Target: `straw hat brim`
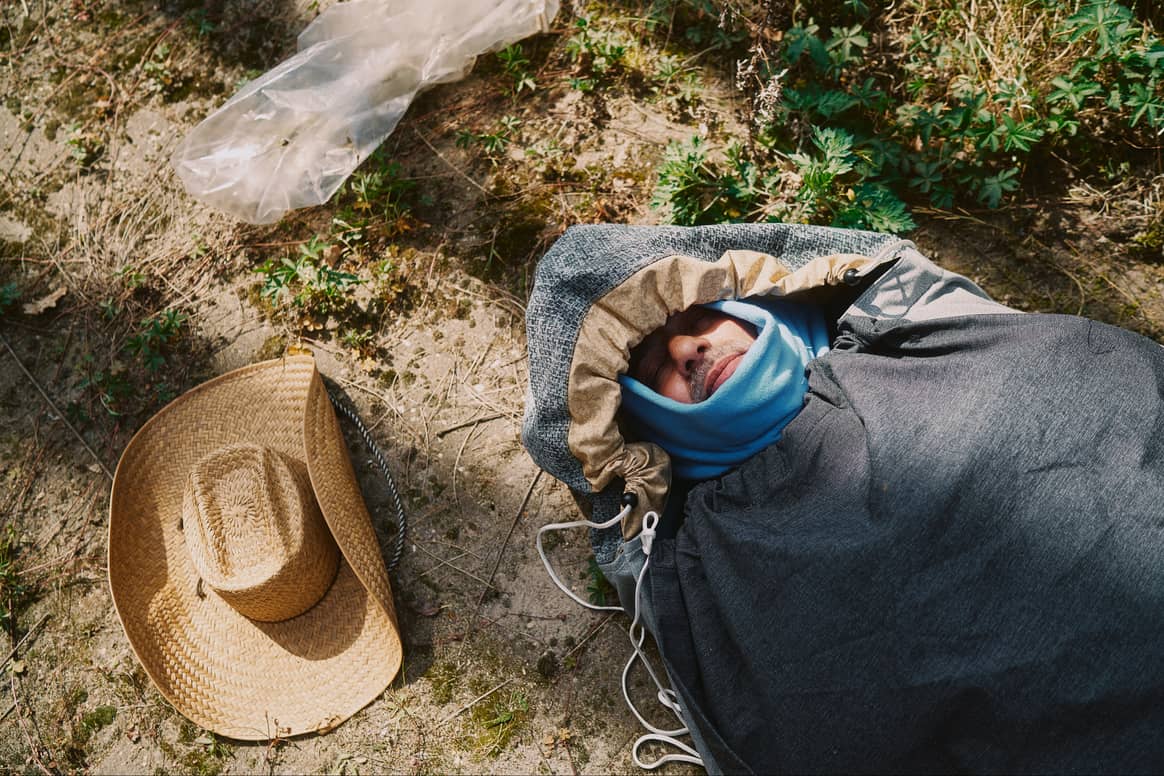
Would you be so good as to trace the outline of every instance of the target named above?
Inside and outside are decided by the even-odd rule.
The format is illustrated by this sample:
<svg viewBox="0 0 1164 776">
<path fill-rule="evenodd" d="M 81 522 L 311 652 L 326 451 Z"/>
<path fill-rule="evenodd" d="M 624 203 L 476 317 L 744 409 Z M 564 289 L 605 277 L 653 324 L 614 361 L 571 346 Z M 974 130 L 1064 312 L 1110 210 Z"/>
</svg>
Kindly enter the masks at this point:
<svg viewBox="0 0 1164 776">
<path fill-rule="evenodd" d="M 113 602 L 135 653 L 160 691 L 178 711 L 203 727 L 230 738 L 254 741 L 329 730 L 378 697 L 397 674 L 403 655 L 386 568 L 333 410 L 311 356 L 295 356 L 248 366 L 202 384 L 170 403 L 142 427 L 123 453 L 112 487 L 109 533 L 109 573 Z M 183 493 L 190 468 L 209 452 L 237 442 L 264 445 L 305 463 L 322 513 L 342 555 L 336 580 L 323 598 L 305 613 L 281 623 L 249 621 L 198 580 L 180 528 Z"/>
</svg>

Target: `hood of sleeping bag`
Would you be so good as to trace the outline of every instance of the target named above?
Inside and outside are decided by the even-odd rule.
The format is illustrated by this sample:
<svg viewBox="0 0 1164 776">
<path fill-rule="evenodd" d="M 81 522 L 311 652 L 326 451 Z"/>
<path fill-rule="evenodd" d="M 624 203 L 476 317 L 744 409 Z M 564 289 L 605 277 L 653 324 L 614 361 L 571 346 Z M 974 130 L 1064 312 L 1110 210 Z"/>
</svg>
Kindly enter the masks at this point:
<svg viewBox="0 0 1164 776">
<path fill-rule="evenodd" d="M 618 378 L 628 367 L 630 350 L 674 313 L 695 305 L 749 297 L 821 301 L 831 290 L 848 295 L 868 275 L 914 246 L 894 235 L 781 223 L 687 227 L 588 225 L 570 227 L 538 263 L 526 318 L 529 359 L 529 380 L 522 438 L 535 463 L 568 486 L 598 521 L 615 516 L 623 493 L 634 493 L 638 505 L 623 522 L 622 535 L 635 536 L 647 511 L 662 512 L 670 491 L 671 467 L 668 455 L 654 443 L 627 440 L 620 422 L 621 391 Z"/>
</svg>

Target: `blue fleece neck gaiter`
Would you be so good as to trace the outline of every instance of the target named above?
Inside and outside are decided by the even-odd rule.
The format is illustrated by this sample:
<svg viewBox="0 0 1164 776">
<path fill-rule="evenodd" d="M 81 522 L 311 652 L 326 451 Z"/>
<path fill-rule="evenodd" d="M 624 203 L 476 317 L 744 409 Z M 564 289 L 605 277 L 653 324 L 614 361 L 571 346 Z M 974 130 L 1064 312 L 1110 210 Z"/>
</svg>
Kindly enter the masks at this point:
<svg viewBox="0 0 1164 776">
<path fill-rule="evenodd" d="M 709 399 L 693 404 L 681 403 L 661 395 L 628 375 L 620 375 L 622 403 L 630 419 L 630 431 L 641 439 L 658 444 L 670 454 L 674 471 L 680 477 L 699 481 L 721 475 L 776 441 L 784 428 L 802 408 L 808 385 L 805 366 L 830 348 L 825 316 L 813 307 L 783 301 L 757 298 L 748 300 L 728 300 L 705 305 L 756 326 L 758 336 L 732 375 Z"/>
</svg>

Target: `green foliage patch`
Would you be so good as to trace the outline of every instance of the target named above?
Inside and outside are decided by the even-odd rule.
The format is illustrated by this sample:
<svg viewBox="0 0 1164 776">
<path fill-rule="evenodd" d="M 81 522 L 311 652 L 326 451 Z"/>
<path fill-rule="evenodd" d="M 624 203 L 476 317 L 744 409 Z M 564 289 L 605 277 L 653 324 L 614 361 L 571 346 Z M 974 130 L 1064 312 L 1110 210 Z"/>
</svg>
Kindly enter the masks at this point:
<svg viewBox="0 0 1164 776">
<path fill-rule="evenodd" d="M 700 138 L 670 146 L 660 166 L 653 204 L 673 223 L 692 224 L 739 220 L 782 220 L 904 232 L 914 227 L 907 205 L 947 209 L 955 206 L 997 208 L 1014 199 L 1028 181 L 1045 174 L 1053 159 L 1089 175 L 1116 157 L 1129 160 L 1140 149 L 1156 147 L 1164 128 L 1164 43 L 1124 5 L 1114 0 L 1005 0 L 995 20 L 969 19 L 960 4 L 914 0 L 891 22 L 856 0 L 840 8 L 798 6 L 780 35 L 755 37 L 752 61 L 740 69 L 754 96 L 755 126 L 748 142 L 715 147 Z"/>
</svg>

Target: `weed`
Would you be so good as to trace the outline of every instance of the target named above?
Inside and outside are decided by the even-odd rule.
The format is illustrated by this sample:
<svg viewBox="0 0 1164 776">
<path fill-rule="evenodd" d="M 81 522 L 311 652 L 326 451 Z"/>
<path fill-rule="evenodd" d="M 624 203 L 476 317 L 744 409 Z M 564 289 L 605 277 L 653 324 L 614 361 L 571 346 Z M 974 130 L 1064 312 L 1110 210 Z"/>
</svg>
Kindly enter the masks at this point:
<svg viewBox="0 0 1164 776">
<path fill-rule="evenodd" d="M 18 562 L 20 548 L 15 528 L 10 522 L 0 534 L 0 624 L 15 643 L 16 619 L 19 613 L 34 595 L 34 586 L 23 577 Z"/>
<path fill-rule="evenodd" d="M 580 72 L 588 73 L 594 76 L 603 76 L 614 73 L 624 67 L 631 41 L 627 34 L 611 27 L 598 26 L 589 17 L 578 17 L 575 21 L 575 32 L 566 42 L 565 51 L 567 56 Z"/>
<path fill-rule="evenodd" d="M 126 350 L 130 353 L 139 357 L 146 370 L 151 373 L 157 372 L 165 363 L 165 352 L 179 334 L 183 323 L 187 320 L 187 316 L 172 307 L 142 321 L 138 331 L 127 343 Z"/>
<path fill-rule="evenodd" d="M 224 769 L 224 761 L 234 755 L 234 748 L 222 742 L 212 733 L 206 732 L 187 741 L 196 746 L 181 757 L 181 763 L 186 770 L 195 776 L 216 776 Z"/>
<path fill-rule="evenodd" d="M 590 603 L 600 606 L 606 606 L 608 601 L 615 594 L 615 590 L 606 578 L 598 564 L 595 556 L 591 555 L 588 561 L 587 575 L 589 579 L 587 590 Z"/>
<path fill-rule="evenodd" d="M 146 275 L 131 265 L 125 265 L 117 270 L 115 274 L 123 283 L 127 289 L 132 290 L 143 286 L 146 282 Z"/>
<path fill-rule="evenodd" d="M 331 245 L 317 234 L 307 242 L 299 246 L 296 255 L 279 259 L 269 259 L 257 269 L 263 280 L 260 293 L 263 299 L 276 308 L 286 305 L 290 305 L 308 315 L 325 315 L 341 308 L 347 303 L 346 292 L 351 288 L 364 282 L 355 274 L 335 269 L 323 257 Z"/>
<path fill-rule="evenodd" d="M 412 197 L 415 190 L 415 182 L 405 178 L 400 164 L 387 159 L 384 151 L 378 149 L 361 168 L 349 178 L 340 196 L 340 208 L 333 222 L 338 229 L 334 234 L 349 250 L 354 249 L 356 243 L 365 240 L 373 226 L 384 225 L 390 238 L 415 227 L 416 221 L 412 214 Z"/>
<path fill-rule="evenodd" d="M 20 300 L 20 293 L 19 288 L 16 282 L 10 282 L 0 285 L 0 315 L 4 314 Z"/>
<path fill-rule="evenodd" d="M 535 91 L 537 87 L 536 80 L 528 71 L 529 61 L 525 56 L 521 44 L 513 44 L 497 53 L 497 57 L 503 66 L 505 74 L 511 79 L 512 83 L 509 93 L 515 98 L 524 90 Z"/>
<path fill-rule="evenodd" d="M 528 698 L 522 691 L 515 689 L 506 694 L 497 693 L 475 706 L 472 711 L 472 720 L 480 729 L 476 737 L 476 744 L 489 756 L 496 756 L 501 753 L 519 730 L 527 718 L 529 710 Z"/>
<path fill-rule="evenodd" d="M 79 388 L 93 393 L 107 413 L 112 416 L 121 416 L 124 411 L 122 404 L 125 400 L 134 395 L 134 388 L 125 369 L 115 364 L 104 370 L 92 370 L 92 357 L 87 357 L 82 364 L 88 371 L 79 384 Z M 71 405 L 70 414 L 75 419 L 87 420 L 90 416 L 78 405 Z"/>
<path fill-rule="evenodd" d="M 1079 5 L 1049 0 L 1036 7 L 1004 3 L 989 29 L 954 36 L 946 27 L 961 18 L 923 3 L 910 6 L 917 16 L 909 34 L 880 34 L 865 3 L 855 0 L 831 11 L 827 26 L 811 18 L 795 18 L 777 37 L 756 38 L 752 60 L 738 68 L 739 85 L 754 90 L 756 130 L 746 149 L 708 147 L 703 141 L 671 145 L 660 165 L 654 203 L 674 223 L 778 219 L 895 231 L 913 228 L 906 201 L 948 208 L 958 203 L 997 208 L 1019 193 L 1029 170 L 1042 170 L 1051 154 L 1085 170 L 1098 171 L 1112 148 L 1132 149 L 1153 145 L 1152 133 L 1164 132 L 1164 44 L 1117 0 L 1089 0 Z M 660 59 L 659 74 L 673 80 L 675 63 Z"/>
<path fill-rule="evenodd" d="M 149 92 L 165 99 L 172 97 L 182 85 L 182 79 L 175 72 L 170 48 L 167 44 L 163 43 L 155 47 L 150 57 L 141 63 L 141 71 L 145 87 Z"/>
<path fill-rule="evenodd" d="M 206 9 L 200 8 L 196 8 L 187 12 L 186 19 L 192 30 L 199 37 L 205 37 L 216 31 L 217 25 L 209 19 Z"/>
<path fill-rule="evenodd" d="M 105 144 L 101 135 L 97 132 L 89 130 L 78 124 L 70 124 L 69 129 L 69 136 L 66 142 L 71 155 L 81 169 L 86 170 L 91 168 L 101 159 L 105 151 Z"/>
<path fill-rule="evenodd" d="M 501 118 L 493 132 L 476 134 L 465 130 L 458 132 L 456 143 L 458 147 L 467 148 L 474 144 L 480 145 L 487 155 L 492 158 L 501 154 L 513 139 L 513 135 L 522 124 L 521 120 L 511 115 L 506 115 Z"/>
</svg>

